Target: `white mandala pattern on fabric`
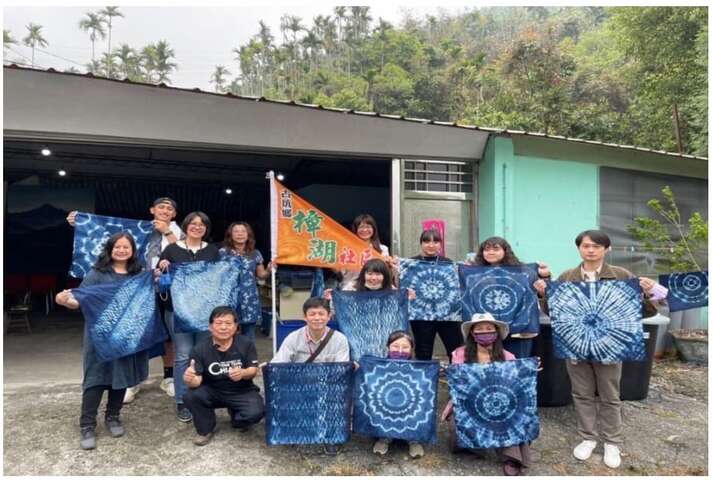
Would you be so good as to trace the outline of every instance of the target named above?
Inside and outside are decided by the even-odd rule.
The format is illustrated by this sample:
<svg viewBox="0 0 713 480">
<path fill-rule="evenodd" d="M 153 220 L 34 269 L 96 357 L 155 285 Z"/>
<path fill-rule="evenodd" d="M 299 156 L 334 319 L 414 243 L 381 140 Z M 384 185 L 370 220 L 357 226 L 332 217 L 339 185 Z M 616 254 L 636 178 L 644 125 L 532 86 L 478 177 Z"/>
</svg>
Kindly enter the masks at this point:
<svg viewBox="0 0 713 480">
<path fill-rule="evenodd" d="M 708 297 L 708 277 L 707 272 L 693 272 L 689 273 L 674 273 L 669 276 L 669 284 L 670 294 L 682 302 L 692 304 L 696 304 L 707 301 Z"/>
<path fill-rule="evenodd" d="M 613 362 L 628 360 L 643 360 L 646 354 L 641 323 L 641 307 L 640 288 L 637 279 L 623 281 L 573 282 L 550 282 L 547 292 L 552 324 L 555 353 L 559 358 Z"/>
<path fill-rule="evenodd" d="M 411 259 L 404 259 L 399 263 L 400 273 L 400 288 L 412 288 L 416 293 L 416 298 L 410 301 L 408 310 L 409 320 L 456 321 L 460 319 L 460 287 L 456 268 L 454 264 L 422 261 Z"/>
</svg>

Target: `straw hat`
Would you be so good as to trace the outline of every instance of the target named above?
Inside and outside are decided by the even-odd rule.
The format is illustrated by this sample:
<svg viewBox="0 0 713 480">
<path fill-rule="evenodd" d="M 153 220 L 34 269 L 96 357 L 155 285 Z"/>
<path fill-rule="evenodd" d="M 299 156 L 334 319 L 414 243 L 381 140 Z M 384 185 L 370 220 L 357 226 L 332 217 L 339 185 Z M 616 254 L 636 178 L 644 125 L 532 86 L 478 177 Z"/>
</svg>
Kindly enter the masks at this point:
<svg viewBox="0 0 713 480">
<path fill-rule="evenodd" d="M 480 323 L 487 322 L 494 324 L 498 333 L 503 340 L 507 337 L 509 330 L 507 323 L 497 320 L 489 313 L 476 313 L 472 315 L 471 320 L 461 323 L 461 329 L 464 339 L 467 339 L 473 326 Z"/>
</svg>

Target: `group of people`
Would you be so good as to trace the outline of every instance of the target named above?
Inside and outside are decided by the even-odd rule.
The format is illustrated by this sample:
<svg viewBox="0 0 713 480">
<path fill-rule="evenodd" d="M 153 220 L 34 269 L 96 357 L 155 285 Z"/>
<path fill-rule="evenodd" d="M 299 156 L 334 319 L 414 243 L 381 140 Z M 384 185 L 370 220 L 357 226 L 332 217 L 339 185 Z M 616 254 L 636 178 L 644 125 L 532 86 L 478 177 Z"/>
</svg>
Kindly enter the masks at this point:
<svg viewBox="0 0 713 480">
<path fill-rule="evenodd" d="M 264 417 L 264 402 L 253 379 L 258 373 L 258 359 L 254 341 L 255 324 L 241 324 L 238 314 L 230 307 L 217 306 L 209 317 L 209 332 L 183 333 L 174 331 L 171 297 L 161 297 L 161 316 L 171 339 L 165 344 L 163 389 L 175 398 L 177 419 L 183 422 L 194 422 L 197 434 L 193 443 L 203 446 L 210 442 L 216 427 L 215 408 L 228 408 L 233 428 L 245 431 Z M 508 324 L 483 311 L 465 322 L 410 320 L 412 335 L 404 331 L 392 332 L 385 347 L 389 358 L 431 360 L 436 335 L 440 336 L 451 363 L 486 363 L 504 361 L 531 356 L 532 338 L 535 334 L 509 334 Z M 146 265 L 158 275 L 174 263 L 218 260 L 225 255 L 240 255 L 256 261 L 256 278 L 266 278 L 273 265 L 264 266 L 264 259 L 255 246 L 255 236 L 248 223 L 236 222 L 230 225 L 220 246 L 208 242 L 211 226 L 209 217 L 201 212 L 188 213 L 179 228 L 174 221 L 177 211 L 176 202 L 168 197 L 157 198 L 150 209 L 155 230 L 150 237 Z M 588 460 L 600 439 L 604 442 L 604 464 L 615 469 L 621 464 L 622 425 L 619 395 L 621 364 L 566 360 L 571 383 L 580 441 L 572 453 L 578 460 Z M 80 424 L 80 446 L 84 449 L 96 448 L 96 418 L 103 391 L 108 391 L 105 422 L 111 437 L 125 434 L 120 415 L 122 405 L 148 375 L 148 350 L 109 362 L 100 362 L 85 327 L 83 352 L 84 374 Z M 345 362 L 350 360 L 349 343 L 343 334 L 326 326 L 332 313 L 330 305 L 331 292 L 328 288 L 322 298 L 312 297 L 303 306 L 305 326 L 286 337 L 271 362 Z M 389 256 L 388 248 L 380 243 L 376 222 L 371 215 L 359 215 L 352 225 L 352 232 L 382 255 L 366 262 L 361 271 L 336 271 L 340 289 L 357 291 L 369 291 L 398 288 L 399 258 Z M 605 232 L 587 229 L 574 239 L 583 263 L 559 275 L 558 281 L 581 281 L 618 280 L 634 278 L 628 270 L 605 263 L 611 242 Z M 141 272 L 142 267 L 134 240 L 129 233 L 119 232 L 106 242 L 92 270 L 84 278 L 82 286 L 116 282 Z M 473 265 L 512 266 L 521 264 L 506 239 L 493 237 L 482 242 L 476 252 L 465 261 Z M 500 449 L 505 475 L 518 475 L 531 463 L 528 443 Z M 420 236 L 420 252 L 413 259 L 427 262 L 454 263 L 440 254 L 443 239 L 437 230 L 426 230 Z M 537 293 L 542 311 L 548 313 L 546 285 L 552 274 L 546 264 L 538 263 L 538 278 L 532 286 Z M 651 301 L 656 281 L 640 277 L 645 318 L 656 313 Z M 452 451 L 458 451 L 451 402 L 440 417 L 450 425 Z M 72 309 L 81 307 L 70 289 L 57 294 L 57 303 Z M 375 439 L 372 452 L 382 455 L 387 454 L 391 439 Z M 414 458 L 424 455 L 423 445 L 410 442 L 409 453 Z M 325 445 L 326 454 L 336 454 L 336 445 Z M 75 211 L 66 218 L 73 226 Z"/>
</svg>

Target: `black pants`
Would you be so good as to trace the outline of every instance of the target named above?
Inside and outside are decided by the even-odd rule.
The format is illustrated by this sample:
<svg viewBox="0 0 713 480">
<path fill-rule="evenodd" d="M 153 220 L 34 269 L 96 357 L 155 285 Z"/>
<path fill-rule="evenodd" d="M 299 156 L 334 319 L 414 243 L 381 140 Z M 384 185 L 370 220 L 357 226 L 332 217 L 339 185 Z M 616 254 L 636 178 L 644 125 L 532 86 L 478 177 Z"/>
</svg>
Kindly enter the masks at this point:
<svg viewBox="0 0 713 480">
<path fill-rule="evenodd" d="M 503 341 L 503 348 L 513 354 L 517 359 L 530 357 L 532 354 L 532 350 L 534 342 L 534 338 L 529 338 L 509 337 Z"/>
<path fill-rule="evenodd" d="M 121 389 L 115 390 L 108 386 L 100 386 L 89 387 L 83 391 L 82 397 L 80 423 L 80 428 L 91 427 L 96 427 L 97 423 L 96 419 L 103 392 L 108 389 L 108 399 L 105 412 L 106 416 L 118 416 L 123 405 L 123 401 L 126 389 Z"/>
<path fill-rule="evenodd" d="M 433 352 L 436 333 L 439 335 L 444 345 L 449 357 L 450 363 L 452 353 L 455 349 L 463 345 L 463 340 L 460 327 L 461 323 L 454 321 L 428 321 L 417 320 L 409 322 L 414 335 L 415 345 L 415 355 L 418 360 L 431 360 Z"/>
<path fill-rule="evenodd" d="M 216 425 L 215 408 L 228 408 L 231 418 L 231 425 L 236 428 L 245 427 L 259 422 L 264 417 L 264 402 L 259 392 L 253 390 L 236 394 L 227 395 L 207 385 L 202 385 L 195 389 L 188 389 L 183 397 L 184 403 L 192 414 L 197 433 L 201 435 L 205 435 L 213 431 Z"/>
</svg>

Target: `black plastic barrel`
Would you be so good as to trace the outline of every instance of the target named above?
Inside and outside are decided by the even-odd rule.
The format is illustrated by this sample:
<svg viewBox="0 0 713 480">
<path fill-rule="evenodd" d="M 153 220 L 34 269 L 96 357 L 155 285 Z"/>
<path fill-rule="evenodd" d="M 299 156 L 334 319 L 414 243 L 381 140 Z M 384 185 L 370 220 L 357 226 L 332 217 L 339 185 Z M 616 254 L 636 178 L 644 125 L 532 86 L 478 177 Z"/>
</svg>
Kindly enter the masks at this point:
<svg viewBox="0 0 713 480">
<path fill-rule="evenodd" d="M 541 323 L 539 335 L 535 337 L 532 351 L 532 355 L 540 357 L 543 370 L 538 372 L 537 387 L 538 406 L 545 407 L 555 407 L 568 405 L 572 403 L 571 389 L 571 385 L 564 360 L 556 358 L 554 355 L 551 324 L 547 323 Z"/>
<path fill-rule="evenodd" d="M 622 364 L 622 373 L 620 387 L 620 399 L 629 401 L 636 400 L 642 400 L 647 398 L 656 344 L 657 335 L 659 326 L 656 324 L 647 324 L 645 320 L 643 323 L 644 336 L 649 336 L 645 338 L 646 348 L 646 360 L 638 362 L 629 361 Z"/>
</svg>

